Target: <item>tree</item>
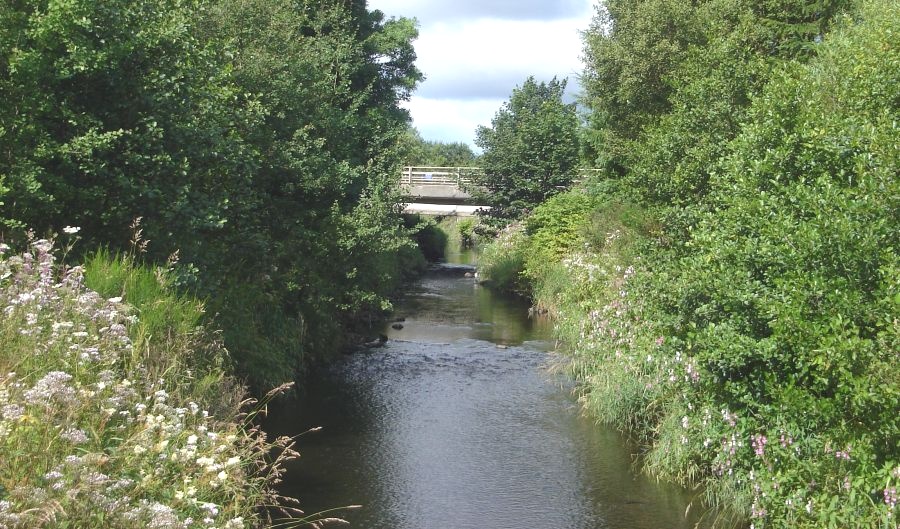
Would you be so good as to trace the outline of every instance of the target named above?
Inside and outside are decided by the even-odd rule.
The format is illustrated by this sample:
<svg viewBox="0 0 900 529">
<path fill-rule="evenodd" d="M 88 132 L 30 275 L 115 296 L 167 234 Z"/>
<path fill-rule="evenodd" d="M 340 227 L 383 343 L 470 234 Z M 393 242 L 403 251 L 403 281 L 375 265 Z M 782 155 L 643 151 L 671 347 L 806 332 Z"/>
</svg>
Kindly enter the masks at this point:
<svg viewBox="0 0 900 529">
<path fill-rule="evenodd" d="M 477 157 L 468 144 L 460 142 L 445 142 L 424 140 L 416 129 L 410 127 L 401 139 L 401 155 L 404 165 L 411 166 L 450 167 L 469 167 L 477 165 Z"/>
<path fill-rule="evenodd" d="M 70 2 L 6 2 L 0 23 L 0 94 L 5 102 L 0 111 L 0 172 L 9 190 L 3 210 L 7 230 L 28 226 L 40 231 L 70 224 L 81 226 L 85 242 L 124 246 L 130 238 L 128 226 L 135 217 L 144 217 L 145 235 L 152 239 L 159 258 L 179 247 L 186 258 L 197 256 L 199 240 L 213 238 L 225 224 L 228 201 L 239 202 L 252 164 L 246 157 L 241 138 L 229 132 L 251 119 L 245 108 L 231 102 L 238 98 L 221 65 L 220 45 L 200 43 L 193 33 L 194 3 L 180 0 L 156 0 L 146 2 L 77 0 Z"/>
<path fill-rule="evenodd" d="M 499 110 L 492 121 L 492 127 L 479 127 L 475 143 L 485 151 L 480 161 L 485 173 L 478 180 L 478 184 L 487 190 L 487 198 L 492 208 L 489 215 L 496 218 L 509 219 L 519 218 L 535 206 L 569 186 L 575 176 L 579 160 L 578 123 L 575 105 L 563 103 L 563 98 L 566 82 L 555 78 L 548 83 L 536 81 L 530 76 L 522 86 L 513 90 L 510 100 Z"/>
<path fill-rule="evenodd" d="M 769 68 L 781 61 L 808 55 L 836 15 L 851 0 L 607 0 L 598 4 L 593 24 L 584 35 L 583 105 L 590 109 L 586 149 L 596 165 L 618 176 L 628 176 L 639 164 L 645 167 L 627 183 L 641 187 L 646 178 L 653 180 L 669 176 L 658 167 L 669 167 L 684 155 L 692 162 L 678 168 L 677 183 L 653 181 L 650 192 L 655 200 L 685 200 L 705 192 L 706 176 L 690 174 L 717 156 L 725 143 L 718 134 L 735 135 L 741 115 L 755 92 L 766 82 Z M 710 101 L 722 102 L 719 109 L 712 108 Z"/>
<path fill-rule="evenodd" d="M 70 225 L 81 226 L 79 248 L 88 251 L 102 245 L 116 251 L 129 247 L 132 219 L 143 216 L 143 237 L 150 240 L 145 260 L 160 263 L 178 250 L 177 284 L 209 300 L 210 314 L 217 314 L 229 350 L 249 383 L 258 389 L 281 380 L 311 350 L 325 351 L 343 337 L 337 327 L 383 307 L 399 273 L 398 249 L 405 241 L 395 196 L 398 142 L 409 124 L 408 112 L 400 107 L 422 75 L 414 66 L 415 21 L 403 18 L 386 20 L 381 12 L 367 10 L 365 0 L 77 0 L 65 1 L 3 2 L 0 11 L 0 240 L 15 240 L 28 228 L 42 234 Z"/>
</svg>

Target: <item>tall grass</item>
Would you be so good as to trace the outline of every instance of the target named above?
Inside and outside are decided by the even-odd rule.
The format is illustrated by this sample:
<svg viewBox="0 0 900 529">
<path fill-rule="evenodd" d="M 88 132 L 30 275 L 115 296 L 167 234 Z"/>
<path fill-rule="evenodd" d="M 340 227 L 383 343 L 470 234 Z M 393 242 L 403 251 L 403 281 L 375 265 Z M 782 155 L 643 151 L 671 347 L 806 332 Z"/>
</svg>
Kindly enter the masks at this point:
<svg viewBox="0 0 900 529">
<path fill-rule="evenodd" d="M 526 259 L 526 243 L 527 239 L 522 224 L 513 224 L 500 231 L 492 242 L 484 247 L 478 260 L 478 272 L 484 283 L 500 291 L 523 294 L 528 292 L 528 285 L 523 275 Z"/>
<path fill-rule="evenodd" d="M 737 387 L 737 380 L 723 380 L 720 370 L 727 368 L 733 346 L 726 326 L 711 329 L 719 344 L 701 356 L 695 351 L 700 331 L 670 314 L 690 300 L 671 294 L 680 279 L 672 248 L 652 214 L 631 203 L 605 197 L 574 227 L 565 211 L 572 202 L 563 199 L 538 207 L 539 222 L 525 221 L 504 231 L 485 251 L 483 274 L 505 286 L 514 285 L 531 295 L 534 304 L 554 316 L 557 335 L 568 356 L 563 368 L 577 378 L 580 402 L 591 415 L 628 433 L 639 449 L 643 468 L 657 477 L 692 488 L 697 494 L 696 508 L 705 508 L 705 517 L 717 527 L 849 527 L 896 528 L 900 467 L 890 454 L 880 462 L 878 436 L 891 425 L 852 423 L 833 429 L 808 419 L 832 410 L 833 404 L 823 397 L 814 402 L 800 400 L 804 393 L 787 385 L 775 385 L 777 390 L 797 400 L 775 406 L 772 397 L 765 394 L 728 398 L 727 390 Z M 896 383 L 878 377 L 883 403 L 896 394 Z M 764 378 L 774 376 L 774 372 L 747 373 L 748 379 L 757 374 Z M 529 268 L 536 255 L 544 261 Z M 558 211 L 539 211 L 564 204 Z M 877 343 L 888 343 L 889 331 Z"/>
<path fill-rule="evenodd" d="M 261 526 L 265 521 L 259 507 L 279 501 L 272 488 L 281 470 L 267 461 L 272 446 L 282 446 L 290 456 L 290 440 L 281 439 L 272 444 L 246 421 L 242 389 L 228 373 L 228 357 L 216 335 L 200 325 L 204 307 L 196 300 L 172 292 L 164 270 L 140 267 L 129 257 L 97 252 L 82 268 L 57 266 L 50 241 L 38 240 L 22 255 L 9 255 L 9 248 L 0 246 L 0 510 L 0 527 L 18 528 L 65 527 L 90 528 L 236 528 Z"/>
</svg>

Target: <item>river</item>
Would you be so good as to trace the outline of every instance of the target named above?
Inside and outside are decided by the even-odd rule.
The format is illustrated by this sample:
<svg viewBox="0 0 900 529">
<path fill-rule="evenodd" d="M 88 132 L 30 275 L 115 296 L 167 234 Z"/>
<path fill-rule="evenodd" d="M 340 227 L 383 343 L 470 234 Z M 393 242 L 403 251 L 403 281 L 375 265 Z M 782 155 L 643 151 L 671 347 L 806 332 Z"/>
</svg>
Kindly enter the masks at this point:
<svg viewBox="0 0 900 529">
<path fill-rule="evenodd" d="M 331 512 L 360 529 L 677 529 L 694 527 L 696 519 L 684 517 L 688 499 L 684 492 L 635 473 L 627 445 L 618 433 L 582 416 L 568 380 L 547 370 L 553 359 L 550 322 L 529 319 L 527 303 L 497 295 L 447 266 L 434 270 L 412 287 L 395 314 L 403 318 L 402 329 L 385 328 L 389 341 L 382 347 L 343 357 L 310 373 L 298 400 L 272 408 L 266 428 L 272 435 L 298 435 L 300 458 L 289 463 L 282 492 L 297 498 L 307 514 L 355 504 L 361 508 Z M 466 262 L 473 257 L 457 253 L 452 260 Z M 302 433 L 321 426 L 321 431 Z"/>
</svg>

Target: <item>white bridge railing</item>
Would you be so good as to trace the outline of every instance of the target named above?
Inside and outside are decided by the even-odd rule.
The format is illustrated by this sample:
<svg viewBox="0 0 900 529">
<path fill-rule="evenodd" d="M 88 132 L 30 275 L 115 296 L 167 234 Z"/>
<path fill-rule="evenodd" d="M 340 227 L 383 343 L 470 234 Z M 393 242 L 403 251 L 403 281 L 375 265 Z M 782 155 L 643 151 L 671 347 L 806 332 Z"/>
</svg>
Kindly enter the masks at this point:
<svg viewBox="0 0 900 529">
<path fill-rule="evenodd" d="M 442 167 L 420 166 L 405 166 L 402 171 L 400 184 L 410 186 L 454 186 L 461 188 L 473 184 L 473 177 L 484 174 L 483 169 L 476 167 Z M 601 173 L 601 169 L 580 168 L 574 182 L 580 182 L 596 174 Z"/>
<path fill-rule="evenodd" d="M 412 167 L 408 166 L 403 168 L 400 183 L 402 185 L 415 186 L 452 186 L 461 187 L 472 184 L 473 180 L 473 176 L 482 173 L 482 169 L 474 167 Z"/>
</svg>

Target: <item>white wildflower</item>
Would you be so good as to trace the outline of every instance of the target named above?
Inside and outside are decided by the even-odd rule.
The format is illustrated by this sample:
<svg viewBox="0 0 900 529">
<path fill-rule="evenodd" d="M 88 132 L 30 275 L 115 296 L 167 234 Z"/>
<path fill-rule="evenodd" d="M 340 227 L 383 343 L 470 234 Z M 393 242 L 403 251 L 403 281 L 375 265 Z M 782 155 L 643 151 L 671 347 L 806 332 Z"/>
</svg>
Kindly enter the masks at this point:
<svg viewBox="0 0 900 529">
<path fill-rule="evenodd" d="M 72 376 L 62 371 L 52 371 L 39 380 L 31 389 L 25 391 L 24 395 L 28 403 L 33 404 L 40 403 L 45 404 L 49 404 L 51 400 L 55 399 L 66 402 L 72 400 L 75 396 L 75 391 L 66 384 L 72 379 Z"/>
<path fill-rule="evenodd" d="M 237 517 L 230 520 L 225 524 L 224 529 L 243 529 L 245 526 L 243 517 Z"/>
<path fill-rule="evenodd" d="M 87 434 L 81 429 L 70 428 L 64 432 L 60 435 L 61 438 L 74 444 L 83 444 L 89 441 Z"/>
</svg>

